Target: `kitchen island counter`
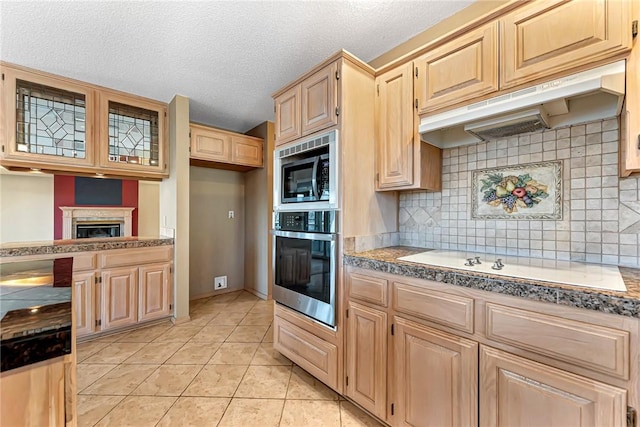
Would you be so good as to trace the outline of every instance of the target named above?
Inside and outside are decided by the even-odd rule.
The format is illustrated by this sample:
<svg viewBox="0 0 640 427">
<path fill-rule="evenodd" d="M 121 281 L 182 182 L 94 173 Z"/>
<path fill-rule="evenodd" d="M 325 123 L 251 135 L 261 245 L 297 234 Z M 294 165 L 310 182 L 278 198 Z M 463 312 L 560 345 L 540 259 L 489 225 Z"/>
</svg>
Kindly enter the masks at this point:
<svg viewBox="0 0 640 427">
<path fill-rule="evenodd" d="M 0 258 L 35 255 L 59 254 L 98 251 L 102 250 L 136 248 L 161 246 L 174 244 L 174 239 L 170 237 L 158 236 L 134 236 L 130 237 L 101 238 L 89 239 L 74 239 L 43 241 L 5 243 L 0 245 Z"/>
<path fill-rule="evenodd" d="M 421 264 L 397 259 L 402 257 L 416 254 L 430 250 L 425 248 L 395 246 L 363 252 L 350 252 L 344 254 L 344 264 L 352 266 L 404 276 L 435 281 L 452 285 L 493 292 L 529 299 L 626 316 L 640 318 L 640 269 L 619 267 L 627 291 L 616 291 L 581 287 L 528 279 L 517 278 L 445 267 Z"/>
<path fill-rule="evenodd" d="M 72 343 L 72 313 L 71 262 L 65 263 L 65 259 L 54 260 L 25 261 L 0 264 L 0 316 L 1 372 L 65 355 L 71 353 Z"/>
</svg>

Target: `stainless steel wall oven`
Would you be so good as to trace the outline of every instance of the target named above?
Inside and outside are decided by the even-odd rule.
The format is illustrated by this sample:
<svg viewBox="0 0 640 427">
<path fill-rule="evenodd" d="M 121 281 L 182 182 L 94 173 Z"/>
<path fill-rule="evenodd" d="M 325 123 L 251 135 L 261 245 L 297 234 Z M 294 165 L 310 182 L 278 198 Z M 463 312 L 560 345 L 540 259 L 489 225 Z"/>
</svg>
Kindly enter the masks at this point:
<svg viewBox="0 0 640 427">
<path fill-rule="evenodd" d="M 335 326 L 336 273 L 337 253 L 337 234 L 336 211 L 284 211 L 275 213 L 274 227 L 275 253 L 274 259 L 275 281 L 273 291 L 273 297 L 277 302 L 296 310 L 330 326 Z"/>
</svg>

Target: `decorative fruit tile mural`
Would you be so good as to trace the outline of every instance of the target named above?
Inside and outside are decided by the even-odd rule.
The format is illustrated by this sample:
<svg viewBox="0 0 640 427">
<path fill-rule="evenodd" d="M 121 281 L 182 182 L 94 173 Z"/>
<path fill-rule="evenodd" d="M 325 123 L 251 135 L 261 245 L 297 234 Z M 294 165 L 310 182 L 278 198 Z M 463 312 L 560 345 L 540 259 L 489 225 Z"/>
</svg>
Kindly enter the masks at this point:
<svg viewBox="0 0 640 427">
<path fill-rule="evenodd" d="M 562 218 L 562 164 L 558 161 L 553 162 L 533 163 L 478 170 L 473 171 L 472 178 L 472 219 L 545 219 L 556 220 Z"/>
</svg>

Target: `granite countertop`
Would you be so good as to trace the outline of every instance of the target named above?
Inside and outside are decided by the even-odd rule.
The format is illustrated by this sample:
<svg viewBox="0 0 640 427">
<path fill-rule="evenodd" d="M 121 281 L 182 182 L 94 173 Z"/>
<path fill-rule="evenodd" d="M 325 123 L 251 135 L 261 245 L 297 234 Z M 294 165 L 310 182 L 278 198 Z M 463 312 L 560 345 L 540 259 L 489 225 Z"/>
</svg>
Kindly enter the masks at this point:
<svg viewBox="0 0 640 427">
<path fill-rule="evenodd" d="M 1 372 L 71 353 L 72 310 L 71 263 L 69 257 L 56 260 L 25 261 L 0 264 L 0 320 Z"/>
<path fill-rule="evenodd" d="M 44 241 L 5 243 L 0 245 L 0 258 L 7 257 L 48 254 L 52 254 L 69 253 L 115 249 L 161 246 L 174 244 L 174 239 L 170 237 L 158 236 L 135 236 L 131 237 L 100 238 L 90 239 L 75 239 Z"/>
<path fill-rule="evenodd" d="M 396 259 L 398 258 L 427 251 L 430 249 L 398 246 L 356 253 L 344 253 L 344 264 L 367 269 L 405 276 L 436 281 L 448 284 L 552 303 L 614 314 L 640 318 L 640 269 L 619 267 L 627 292 L 579 287 L 535 280 L 472 272 L 451 268 L 421 264 Z"/>
</svg>

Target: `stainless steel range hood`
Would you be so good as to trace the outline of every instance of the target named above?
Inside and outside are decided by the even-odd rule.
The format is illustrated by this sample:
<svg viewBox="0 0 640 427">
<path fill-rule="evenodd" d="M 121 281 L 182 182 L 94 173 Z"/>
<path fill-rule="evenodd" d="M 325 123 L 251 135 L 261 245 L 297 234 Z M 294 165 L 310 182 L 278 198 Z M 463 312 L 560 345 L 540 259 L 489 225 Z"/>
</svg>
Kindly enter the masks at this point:
<svg viewBox="0 0 640 427">
<path fill-rule="evenodd" d="M 471 144 L 490 139 L 500 138 L 537 130 L 564 126 L 617 116 L 621 110 L 625 92 L 625 60 L 617 62 L 513 92 L 505 94 L 463 107 L 437 114 L 424 116 L 420 121 L 419 131 L 423 140 L 442 148 Z"/>
</svg>

